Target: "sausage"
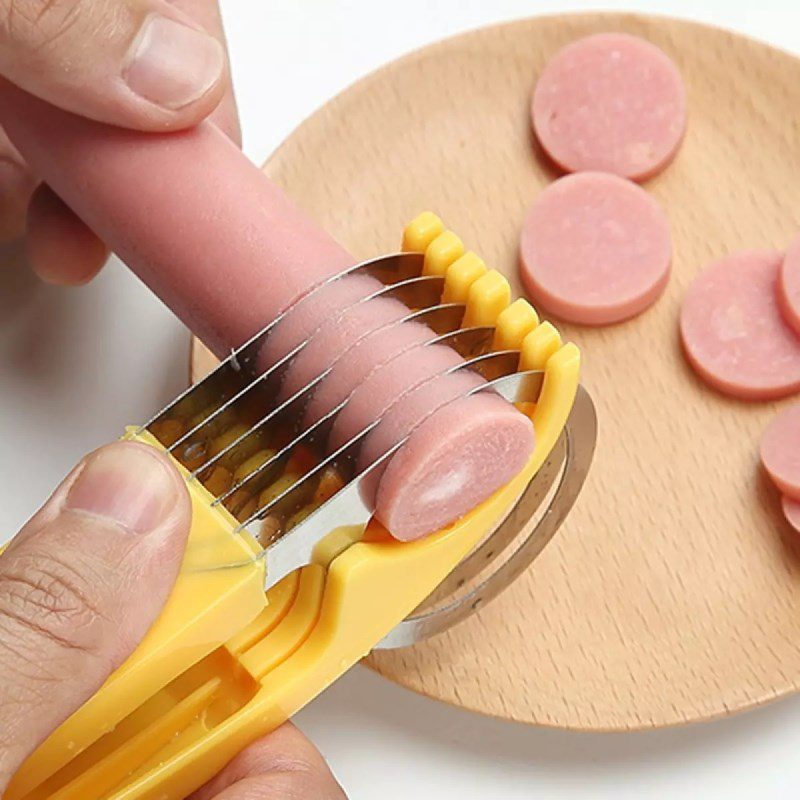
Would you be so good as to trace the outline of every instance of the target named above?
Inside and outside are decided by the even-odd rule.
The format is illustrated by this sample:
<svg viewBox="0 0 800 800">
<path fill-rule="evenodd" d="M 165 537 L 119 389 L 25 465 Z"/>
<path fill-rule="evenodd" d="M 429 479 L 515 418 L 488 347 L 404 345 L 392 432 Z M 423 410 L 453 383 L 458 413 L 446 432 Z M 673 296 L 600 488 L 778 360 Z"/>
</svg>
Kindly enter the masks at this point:
<svg viewBox="0 0 800 800">
<path fill-rule="evenodd" d="M 284 316 L 269 333 L 260 355 L 260 365 L 265 368 L 278 362 L 314 333 L 333 310 L 343 310 L 381 289 L 382 285 L 378 280 L 367 276 L 352 276 L 343 278 L 324 284 L 302 298 L 288 309 Z"/>
<path fill-rule="evenodd" d="M 785 255 L 779 273 L 777 288 L 778 302 L 786 323 L 800 336 L 800 235 L 793 240 Z"/>
<path fill-rule="evenodd" d="M 305 412 L 305 425 L 310 427 L 349 397 L 356 388 L 363 384 L 375 370 L 415 346 L 432 340 L 436 334 L 426 325 L 411 321 L 380 328 L 365 336 L 333 363 L 331 371 L 313 395 Z"/>
<path fill-rule="evenodd" d="M 54 108 L 3 81 L 0 85 L 0 113 L 7 133 L 32 166 L 63 199 L 218 357 L 225 357 L 315 285 L 353 264 L 353 257 L 297 207 L 209 121 L 190 130 L 166 134 L 145 134 L 89 121 Z"/>
<path fill-rule="evenodd" d="M 707 384 L 723 393 L 743 400 L 763 400 L 780 398 L 800 390 L 800 340 L 784 321 L 777 304 L 776 283 L 783 254 L 773 251 L 742 251 L 713 262 L 693 281 L 683 300 L 680 316 L 680 332 L 685 354 L 690 365 Z"/>
<path fill-rule="evenodd" d="M 280 393 L 280 399 L 288 399 L 324 372 L 338 357 L 371 332 L 407 316 L 410 312 L 404 304 L 394 298 L 378 297 L 351 306 L 340 313 L 333 310 L 288 367 Z"/>
<path fill-rule="evenodd" d="M 374 370 L 350 395 L 345 406 L 336 417 L 329 438 L 329 450 L 334 451 L 359 434 L 373 421 L 382 417 L 391 404 L 419 385 L 435 376 L 460 365 L 464 361 L 453 349 L 445 345 L 432 345 L 423 349 L 418 347 L 408 350 Z"/>
<path fill-rule="evenodd" d="M 686 129 L 686 93 L 678 68 L 662 50 L 642 39 L 622 33 L 601 33 L 572 42 L 557 53 L 544 68 L 536 84 L 531 107 L 532 122 L 537 138 L 550 158 L 566 171 L 599 170 L 642 181 L 659 172 L 672 161 L 679 148 Z"/>
<path fill-rule="evenodd" d="M 522 282 L 533 299 L 553 314 L 566 321 L 589 325 L 615 324 L 641 313 L 661 295 L 668 281 L 671 257 L 671 243 L 668 219 L 656 201 L 640 187 L 622 178 L 604 173 L 586 172 L 564 177 L 548 186 L 531 205 L 524 219 L 520 242 L 520 273 Z"/>
<path fill-rule="evenodd" d="M 761 462 L 772 480 L 783 494 L 794 500 L 800 500 L 800 404 L 795 404 L 777 415 L 766 428 L 761 438 L 760 449 Z"/>
<path fill-rule="evenodd" d="M 353 257 L 288 200 L 216 127 L 206 122 L 187 132 L 143 135 L 86 120 L 52 107 L 5 82 L 0 82 L 0 121 L 29 164 L 137 274 L 219 357 L 236 347 L 329 278 L 353 264 Z M 444 423 L 435 449 L 454 460 L 438 462 L 436 472 L 419 457 L 427 445 L 413 431 L 433 406 L 457 395 L 464 378 L 442 380 L 439 394 L 415 416 L 405 415 L 402 430 L 412 435 L 407 443 L 415 457 L 393 471 L 395 483 L 384 494 L 393 505 L 390 513 L 375 509 L 379 519 L 406 519 L 396 487 L 420 485 L 416 470 L 446 493 L 454 474 L 473 474 L 478 467 L 461 463 L 479 449 L 476 441 L 485 442 L 495 461 L 481 465 L 487 477 L 482 494 L 498 482 L 489 478 L 507 474 L 509 461 L 503 460 L 506 425 L 495 412 L 475 421 L 466 438 Z M 287 369 L 287 379 L 301 385 L 307 374 L 317 374 L 367 333 L 408 314 L 408 309 L 394 299 L 376 298 L 329 317 Z M 435 501 L 432 515 L 415 499 L 413 535 L 430 532 L 450 512 L 454 519 L 468 510 L 463 502 Z M 518 426 L 530 428 L 530 420 L 505 403 L 505 414 L 513 413 Z M 415 380 L 413 374 L 405 374 L 407 383 Z M 532 448 L 532 430 L 525 442 Z"/>
</svg>

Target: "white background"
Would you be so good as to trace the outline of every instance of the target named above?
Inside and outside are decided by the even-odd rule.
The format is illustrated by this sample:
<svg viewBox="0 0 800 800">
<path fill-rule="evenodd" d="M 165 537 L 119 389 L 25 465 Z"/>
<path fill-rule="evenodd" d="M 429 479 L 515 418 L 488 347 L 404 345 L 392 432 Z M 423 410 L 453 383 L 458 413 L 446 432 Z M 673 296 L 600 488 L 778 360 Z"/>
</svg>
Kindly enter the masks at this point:
<svg viewBox="0 0 800 800">
<path fill-rule="evenodd" d="M 461 712 L 404 691 L 358 667 L 298 716 L 299 722 L 325 753 L 352 798 L 408 799 L 569 798 L 790 798 L 800 793 L 800 700 L 793 699 L 729 720 L 682 729 L 623 735 L 591 735 L 527 728 Z M 187 333 L 119 264 L 113 261 L 98 280 L 80 291 L 39 286 L 22 268 L 0 269 L 0 536 L 10 537 L 84 451 L 119 435 L 123 424 L 143 420 L 185 386 L 187 371 Z M 534 2 L 530 0 L 351 0 L 223 0 L 247 153 L 260 163 L 306 115 L 353 81 L 387 61 L 427 42 L 494 21 L 557 11 L 616 7 L 692 18 L 733 28 L 800 54 L 800 5 L 797 0 L 671 0 L 631 0 L 627 3 Z M 17 260 L 14 252 L 0 252 L 0 263 Z M 796 118 L 800 109 L 786 109 Z"/>
</svg>

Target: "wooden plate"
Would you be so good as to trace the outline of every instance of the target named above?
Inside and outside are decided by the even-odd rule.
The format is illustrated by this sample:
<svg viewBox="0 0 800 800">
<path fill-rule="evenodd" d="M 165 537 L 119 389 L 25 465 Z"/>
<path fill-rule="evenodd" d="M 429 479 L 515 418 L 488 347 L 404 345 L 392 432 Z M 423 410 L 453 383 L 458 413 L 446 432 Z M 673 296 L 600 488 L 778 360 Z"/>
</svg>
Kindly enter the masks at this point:
<svg viewBox="0 0 800 800">
<path fill-rule="evenodd" d="M 612 13 L 532 19 L 477 31 L 427 47 L 381 69 L 338 96 L 301 125 L 267 163 L 265 170 L 361 259 L 396 248 L 403 224 L 423 209 L 435 210 L 491 265 L 504 271 L 519 291 L 516 266 L 518 232 L 524 209 L 554 175 L 531 139 L 527 104 L 538 72 L 552 53 L 574 38 L 598 31 L 622 30 L 648 38 L 675 58 L 688 84 L 690 132 L 675 164 L 647 185 L 671 217 L 675 251 L 674 270 L 666 295 L 640 319 L 601 331 L 560 326 L 585 352 L 584 380 L 598 407 L 601 434 L 589 482 L 563 529 L 527 574 L 479 614 L 439 638 L 408 650 L 374 655 L 366 663 L 388 678 L 424 694 L 469 709 L 517 721 L 586 730 L 657 727 L 722 716 L 793 692 L 800 684 L 800 551 L 779 513 L 776 495 L 758 473 L 757 439 L 778 404 L 749 405 L 728 400 L 703 387 L 686 368 L 677 344 L 678 303 L 691 279 L 708 260 L 739 248 L 784 247 L 800 225 L 800 60 L 735 34 L 688 22 Z M 197 379 L 211 362 L 197 346 L 192 376 Z"/>
</svg>

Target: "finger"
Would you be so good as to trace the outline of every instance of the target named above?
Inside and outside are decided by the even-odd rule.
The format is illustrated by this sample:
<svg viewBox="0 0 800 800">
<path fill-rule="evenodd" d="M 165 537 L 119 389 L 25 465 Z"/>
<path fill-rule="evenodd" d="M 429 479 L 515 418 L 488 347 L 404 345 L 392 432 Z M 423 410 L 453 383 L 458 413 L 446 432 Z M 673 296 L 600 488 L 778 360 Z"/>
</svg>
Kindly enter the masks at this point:
<svg viewBox="0 0 800 800">
<path fill-rule="evenodd" d="M 47 186 L 39 186 L 31 199 L 27 217 L 27 247 L 28 259 L 35 272 L 46 282 L 64 285 L 78 285 L 88 282 L 100 271 L 108 256 L 107 248 L 71 210 Z M 25 227 L 25 206 L 34 184 L 19 154 L 8 168 L 12 176 L 17 175 L 24 179 L 20 189 L 14 181 L 6 177 L 2 143 L 0 138 L 0 241 L 14 238 L 20 235 Z M 225 38 L 219 6 L 216 0 L 170 0 L 171 4 L 224 44 Z M 241 147 L 241 129 L 229 69 L 227 68 L 222 99 L 209 118 L 237 144 Z M 7 146 L 13 152 L 17 152 L 6 136 Z"/>
<path fill-rule="evenodd" d="M 227 78 L 227 61 L 223 44 L 168 0 L 0 0 L 0 73 L 27 91 L 67 110 L 105 122 L 143 130 L 164 130 L 190 126 L 211 113 L 223 96 Z"/>
<path fill-rule="evenodd" d="M 0 127 L 0 242 L 10 241 L 22 235 L 25 229 L 26 211 L 29 199 L 36 183 L 19 153 L 10 141 L 4 131 Z"/>
<path fill-rule="evenodd" d="M 31 199 L 28 211 L 26 234 L 26 249 L 28 261 L 35 272 L 46 282 L 64 285 L 81 285 L 92 279 L 102 267 L 108 257 L 108 250 L 102 242 L 48 186 L 42 184 L 35 191 Z"/>
<path fill-rule="evenodd" d="M 97 450 L 78 465 L 0 557 L 0 725 L 0 796 L 17 767 L 47 735 L 90 697 L 133 650 L 162 609 L 179 570 L 190 520 L 190 503 L 183 481 L 164 455 L 141 443 L 119 442 Z"/>
<path fill-rule="evenodd" d="M 228 50 L 218 0 L 169 0 L 174 6 L 188 15 L 204 29 L 226 45 L 226 58 Z M 223 97 L 209 118 L 241 148 L 242 137 L 237 105 L 231 78 L 229 62 Z"/>
<path fill-rule="evenodd" d="M 290 723 L 286 723 L 268 736 L 256 742 L 238 755 L 207 785 L 191 796 L 191 800 L 313 800 L 346 800 L 346 796 L 319 752 L 299 730 Z"/>
</svg>

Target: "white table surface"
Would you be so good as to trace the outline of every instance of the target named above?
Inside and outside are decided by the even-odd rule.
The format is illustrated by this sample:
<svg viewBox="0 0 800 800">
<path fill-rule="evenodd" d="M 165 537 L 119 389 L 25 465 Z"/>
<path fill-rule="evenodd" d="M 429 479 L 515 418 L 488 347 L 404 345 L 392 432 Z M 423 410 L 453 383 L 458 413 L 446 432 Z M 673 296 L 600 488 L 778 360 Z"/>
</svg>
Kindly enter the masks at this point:
<svg viewBox="0 0 800 800">
<path fill-rule="evenodd" d="M 579 734 L 531 728 L 487 719 L 418 697 L 358 666 L 297 717 L 299 724 L 319 745 L 352 798 L 460 798 L 642 798 L 785 798 L 797 796 L 800 779 L 800 699 L 792 699 L 728 720 L 681 729 L 622 735 Z M 117 262 L 113 261 L 97 281 L 77 291 L 41 286 L 21 268 L 0 268 L 0 532 L 9 539 L 83 452 L 119 435 L 123 423 L 143 420 L 186 385 L 188 351 L 186 330 Z M 732 28 L 800 54 L 800 4 L 795 0 L 631 0 L 627 3 L 513 0 L 350 0 L 223 0 L 248 156 L 260 163 L 305 116 L 360 76 L 417 46 L 490 22 L 549 12 L 613 7 L 692 18 Z M 0 250 L 0 264 L 19 259 L 14 250 Z"/>
</svg>

